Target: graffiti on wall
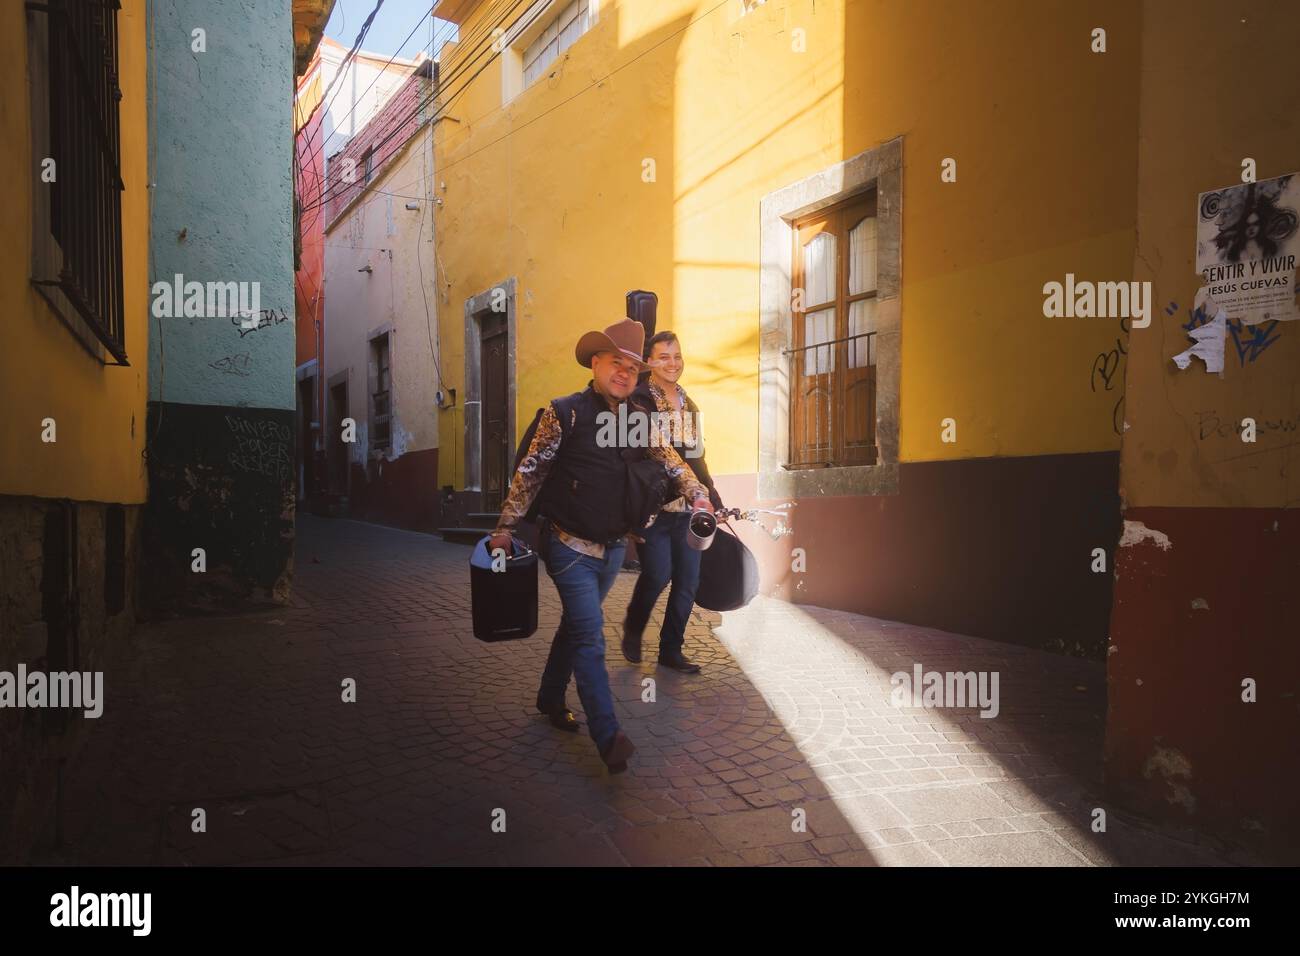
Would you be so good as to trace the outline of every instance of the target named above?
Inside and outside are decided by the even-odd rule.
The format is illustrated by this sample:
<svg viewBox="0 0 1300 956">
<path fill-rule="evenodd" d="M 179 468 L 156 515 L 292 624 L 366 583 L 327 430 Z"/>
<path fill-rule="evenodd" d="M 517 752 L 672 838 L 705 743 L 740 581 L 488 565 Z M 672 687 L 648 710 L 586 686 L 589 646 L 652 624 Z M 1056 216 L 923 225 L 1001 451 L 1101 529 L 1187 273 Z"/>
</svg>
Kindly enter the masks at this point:
<svg viewBox="0 0 1300 956">
<path fill-rule="evenodd" d="M 232 436 L 234 445 L 228 459 L 231 466 L 240 471 L 285 480 L 289 478 L 292 468 L 292 457 L 290 451 L 292 431 L 288 425 L 270 420 L 226 414 L 225 420 Z"/>
<path fill-rule="evenodd" d="M 263 309 L 258 312 L 256 318 L 251 320 L 240 315 L 231 316 L 232 323 L 239 332 L 241 338 L 253 332 L 289 321 L 291 319 L 283 309 Z"/>
<path fill-rule="evenodd" d="M 1120 335 L 1116 337 L 1114 347 L 1100 353 L 1094 358 L 1090 372 L 1090 389 L 1095 393 L 1099 391 L 1112 392 L 1118 388 L 1116 400 L 1112 408 L 1112 428 L 1117 435 L 1122 434 L 1123 427 L 1124 387 L 1123 363 L 1127 353 L 1125 341 L 1129 333 L 1128 317 L 1119 318 Z"/>
<path fill-rule="evenodd" d="M 1196 424 L 1198 441 L 1204 441 L 1213 436 L 1223 438 L 1240 439 L 1241 423 L 1246 416 L 1241 415 L 1221 417 L 1217 409 L 1196 411 Z M 1300 414 L 1275 419 L 1269 418 L 1255 418 L 1257 433 L 1261 435 L 1275 432 L 1280 433 L 1291 433 L 1300 430 Z"/>
<path fill-rule="evenodd" d="M 1233 341 L 1241 366 L 1252 363 L 1280 338 L 1281 333 L 1278 329 L 1280 322 L 1275 320 L 1255 325 L 1246 325 L 1242 319 L 1229 318 L 1226 322 L 1226 327 Z M 1189 333 L 1210 323 L 1211 317 L 1205 304 L 1201 304 L 1189 312 L 1189 320 L 1180 327 Z"/>
<path fill-rule="evenodd" d="M 251 362 L 251 354 L 246 352 L 226 356 L 214 362 L 209 362 L 209 367 L 223 373 L 246 377 L 250 374 L 249 369 Z"/>
<path fill-rule="evenodd" d="M 1243 368 L 1248 361 L 1253 363 L 1266 349 L 1280 338 L 1280 332 L 1275 331 L 1279 324 L 1279 319 L 1247 327 L 1241 319 L 1228 319 L 1227 326 Z"/>
</svg>

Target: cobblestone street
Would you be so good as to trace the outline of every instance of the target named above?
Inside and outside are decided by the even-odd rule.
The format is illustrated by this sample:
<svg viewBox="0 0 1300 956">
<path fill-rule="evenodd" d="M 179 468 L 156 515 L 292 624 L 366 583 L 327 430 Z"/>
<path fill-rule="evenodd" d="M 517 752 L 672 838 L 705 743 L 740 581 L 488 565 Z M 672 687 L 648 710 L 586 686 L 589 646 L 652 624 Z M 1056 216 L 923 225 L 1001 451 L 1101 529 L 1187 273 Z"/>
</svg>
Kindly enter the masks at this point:
<svg viewBox="0 0 1300 956">
<path fill-rule="evenodd" d="M 1100 784 L 1105 687 L 1103 665 L 902 624 L 760 598 L 742 611 L 719 615 L 696 610 L 684 649 L 704 670 L 690 677 L 652 665 L 664 595 L 646 636 L 646 664 L 628 665 L 617 651 L 617 631 L 635 576 L 623 573 L 606 603 L 607 661 L 624 728 L 638 747 L 626 774 L 609 777 L 588 735 L 559 732 L 532 709 L 536 686 L 559 614 L 559 599 L 543 571 L 539 631 L 528 640 L 489 645 L 473 639 L 469 619 L 468 548 L 418 533 L 299 515 L 292 607 L 236 617 L 179 620 L 142 627 L 105 675 L 105 715 L 86 724 L 85 743 L 63 773 L 62 847 L 44 847 L 36 862 L 114 864 L 1093 865 L 1250 863 L 1251 858 L 1198 834 L 1151 825 L 1107 805 Z M 919 662 L 926 670 L 999 671 L 1000 714 L 984 720 L 977 711 L 891 708 L 889 675 Z M 1107 808 L 1107 832 L 1090 832 L 1093 807 Z M 341 681 L 357 680 L 357 703 L 341 702 Z M 206 810 L 206 833 L 191 832 L 193 809 Z M 642 703 L 642 679 L 656 680 L 656 702 Z M 505 810 L 506 832 L 492 831 L 496 809 Z M 806 833 L 791 825 L 803 809 Z"/>
</svg>

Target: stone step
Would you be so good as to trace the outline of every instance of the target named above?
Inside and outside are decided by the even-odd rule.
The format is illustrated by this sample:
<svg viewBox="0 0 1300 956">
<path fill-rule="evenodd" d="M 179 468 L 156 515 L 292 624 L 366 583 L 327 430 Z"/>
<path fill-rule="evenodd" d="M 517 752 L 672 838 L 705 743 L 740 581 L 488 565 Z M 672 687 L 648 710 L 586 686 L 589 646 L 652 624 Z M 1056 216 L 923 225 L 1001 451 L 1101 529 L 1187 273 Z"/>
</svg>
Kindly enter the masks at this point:
<svg viewBox="0 0 1300 956">
<path fill-rule="evenodd" d="M 494 525 L 485 527 L 443 527 L 435 530 L 448 542 L 474 545 L 485 536 L 491 535 L 494 529 Z"/>
</svg>

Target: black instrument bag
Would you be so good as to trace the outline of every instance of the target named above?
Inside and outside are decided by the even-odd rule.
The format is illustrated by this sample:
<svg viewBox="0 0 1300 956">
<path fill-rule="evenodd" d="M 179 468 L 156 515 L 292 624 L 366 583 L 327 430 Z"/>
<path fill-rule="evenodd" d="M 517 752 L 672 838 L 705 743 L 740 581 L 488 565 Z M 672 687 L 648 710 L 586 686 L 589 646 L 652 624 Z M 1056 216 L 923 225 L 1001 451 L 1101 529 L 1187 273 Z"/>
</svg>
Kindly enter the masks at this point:
<svg viewBox="0 0 1300 956">
<path fill-rule="evenodd" d="M 695 600 L 698 606 L 715 611 L 731 611 L 747 605 L 759 590 L 759 577 L 757 561 L 749 550 L 734 532 L 729 523 L 719 525 L 710 546 L 702 552 L 699 579 Z"/>
</svg>

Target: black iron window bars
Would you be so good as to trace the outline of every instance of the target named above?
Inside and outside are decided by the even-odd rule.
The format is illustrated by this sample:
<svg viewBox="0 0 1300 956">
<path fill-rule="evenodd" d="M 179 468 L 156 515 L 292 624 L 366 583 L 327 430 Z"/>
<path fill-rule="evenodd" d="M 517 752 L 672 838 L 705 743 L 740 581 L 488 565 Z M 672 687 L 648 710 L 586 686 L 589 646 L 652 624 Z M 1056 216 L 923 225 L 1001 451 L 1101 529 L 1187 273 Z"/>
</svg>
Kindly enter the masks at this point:
<svg viewBox="0 0 1300 956">
<path fill-rule="evenodd" d="M 128 365 L 124 339 L 123 266 L 121 195 L 124 189 L 120 166 L 119 87 L 117 29 L 118 0 L 51 0 L 26 4 L 32 36 L 33 144 L 37 157 L 33 283 L 60 317 L 94 354 L 69 312 L 73 312 L 119 365 Z M 54 180 L 46 183 L 40 174 L 44 157 L 54 161 Z M 44 30 L 38 23 L 40 13 L 45 15 Z"/>
</svg>

